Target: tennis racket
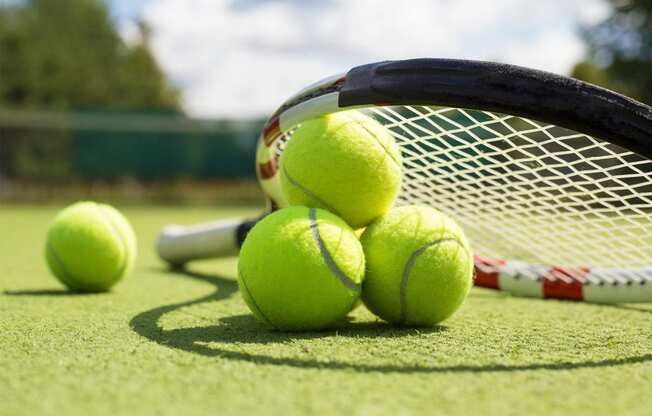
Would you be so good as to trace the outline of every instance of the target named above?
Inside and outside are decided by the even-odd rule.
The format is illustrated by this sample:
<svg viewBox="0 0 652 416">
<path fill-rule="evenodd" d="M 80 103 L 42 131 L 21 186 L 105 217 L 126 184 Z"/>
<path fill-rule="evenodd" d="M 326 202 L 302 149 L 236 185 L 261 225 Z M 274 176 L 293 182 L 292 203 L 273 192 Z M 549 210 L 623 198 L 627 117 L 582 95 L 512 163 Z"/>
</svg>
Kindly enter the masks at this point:
<svg viewBox="0 0 652 416">
<path fill-rule="evenodd" d="M 294 129 L 306 120 L 329 113 L 356 108 L 375 118 L 390 130 L 402 150 L 404 167 L 403 182 L 398 204 L 427 204 L 444 212 L 462 224 L 476 253 L 476 285 L 505 291 L 515 295 L 609 303 L 652 301 L 652 108 L 611 91 L 573 79 L 515 66 L 486 62 L 440 59 L 420 59 L 367 64 L 311 85 L 287 100 L 266 122 L 257 147 L 257 177 L 269 200 L 267 212 L 286 205 L 280 186 L 278 170 L 280 156 Z M 170 226 L 163 228 L 157 245 L 160 257 L 173 265 L 202 258 L 236 255 L 248 231 L 257 221 L 232 219 L 192 227 Z"/>
</svg>

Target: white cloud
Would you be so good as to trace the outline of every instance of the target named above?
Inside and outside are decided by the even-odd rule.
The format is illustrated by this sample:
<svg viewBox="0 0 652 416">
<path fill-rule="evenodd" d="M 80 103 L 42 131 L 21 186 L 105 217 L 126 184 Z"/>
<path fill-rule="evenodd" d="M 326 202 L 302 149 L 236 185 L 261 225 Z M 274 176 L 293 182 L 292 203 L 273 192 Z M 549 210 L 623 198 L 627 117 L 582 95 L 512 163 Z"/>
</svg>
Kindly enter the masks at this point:
<svg viewBox="0 0 652 416">
<path fill-rule="evenodd" d="M 572 67 L 585 52 L 584 44 L 576 37 L 569 33 L 557 32 L 546 32 L 540 34 L 526 43 L 516 43 L 506 46 L 501 55 L 503 61 L 515 64 L 549 71 L 564 74 L 569 72 Z"/>
<path fill-rule="evenodd" d="M 126 21 L 118 23 L 118 29 L 121 37 L 124 42 L 128 45 L 133 45 L 142 42 L 142 38 L 141 33 L 136 22 L 132 20 L 126 20 Z"/>
<path fill-rule="evenodd" d="M 153 48 L 165 70 L 183 90 L 185 107 L 191 115 L 211 117 L 253 117 L 267 115 L 286 98 L 305 85 L 360 64 L 381 60 L 417 57 L 450 57 L 497 60 L 562 73 L 567 72 L 585 51 L 577 32 L 578 24 L 590 24 L 604 18 L 609 9 L 603 0 L 552 0 L 545 2 L 524 2 L 520 0 L 413 0 L 402 2 L 391 0 L 297 0 L 285 1 L 263 0 L 152 0 L 147 5 L 142 16 L 153 28 Z"/>
</svg>

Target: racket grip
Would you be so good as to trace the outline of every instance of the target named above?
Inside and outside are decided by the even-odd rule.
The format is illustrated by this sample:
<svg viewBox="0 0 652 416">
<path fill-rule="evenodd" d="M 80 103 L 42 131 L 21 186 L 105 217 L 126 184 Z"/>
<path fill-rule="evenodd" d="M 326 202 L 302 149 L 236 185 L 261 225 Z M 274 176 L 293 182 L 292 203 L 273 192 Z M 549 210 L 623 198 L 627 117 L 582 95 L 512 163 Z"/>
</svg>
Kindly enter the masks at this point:
<svg viewBox="0 0 652 416">
<path fill-rule="evenodd" d="M 189 226 L 169 225 L 161 229 L 156 245 L 157 252 L 161 259 L 173 265 L 180 265 L 192 260 L 233 256 L 237 255 L 243 238 L 241 229 L 246 228 L 247 222 L 240 219 L 226 219 L 217 221 Z"/>
</svg>

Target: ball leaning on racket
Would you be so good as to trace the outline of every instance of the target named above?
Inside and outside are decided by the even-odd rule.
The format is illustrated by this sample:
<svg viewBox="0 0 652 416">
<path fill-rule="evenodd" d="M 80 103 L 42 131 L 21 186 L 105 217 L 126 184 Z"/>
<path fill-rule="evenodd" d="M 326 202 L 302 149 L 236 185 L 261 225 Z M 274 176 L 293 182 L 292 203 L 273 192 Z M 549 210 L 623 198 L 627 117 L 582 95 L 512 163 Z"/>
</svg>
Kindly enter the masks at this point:
<svg viewBox="0 0 652 416">
<path fill-rule="evenodd" d="M 367 264 L 367 272 L 363 286 L 362 298 L 365 304 L 374 314 L 391 323 L 410 326 L 433 326 L 451 316 L 462 304 L 472 286 L 473 258 L 468 242 L 462 230 L 454 221 L 438 211 L 425 206 L 406 206 L 393 209 L 367 227 L 361 238 Z"/>
<path fill-rule="evenodd" d="M 292 135 L 281 155 L 280 164 L 280 176 L 283 192 L 290 205 L 302 205 L 326 209 L 340 216 L 353 228 L 361 228 L 387 211 L 392 205 L 399 191 L 401 180 L 401 159 L 398 147 L 389 131 L 374 119 L 355 110 L 329 114 L 302 123 Z"/>
<path fill-rule="evenodd" d="M 238 281 L 241 294 L 252 312 L 259 320 L 276 329 L 289 331 L 316 330 L 328 327 L 345 317 L 359 298 L 365 269 L 365 261 L 361 245 L 352 230 L 343 220 L 331 213 L 320 209 L 295 206 L 277 211 L 267 216 L 251 229 L 242 246 L 238 266 Z"/>
<path fill-rule="evenodd" d="M 54 219 L 48 228 L 45 249 L 46 260 L 52 274 L 71 290 L 82 292 L 100 292 L 107 291 L 125 276 L 132 269 L 136 256 L 136 237 L 128 221 L 119 211 L 108 205 L 91 202 L 78 202 L 62 210 Z"/>
</svg>

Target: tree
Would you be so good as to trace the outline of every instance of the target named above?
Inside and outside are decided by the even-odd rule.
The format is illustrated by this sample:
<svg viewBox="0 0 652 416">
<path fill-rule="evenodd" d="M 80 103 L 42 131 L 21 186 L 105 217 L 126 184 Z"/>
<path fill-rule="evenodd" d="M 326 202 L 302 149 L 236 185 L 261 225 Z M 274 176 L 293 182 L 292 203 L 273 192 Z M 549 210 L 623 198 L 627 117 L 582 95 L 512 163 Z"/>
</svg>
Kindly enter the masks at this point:
<svg viewBox="0 0 652 416">
<path fill-rule="evenodd" d="M 139 44 L 127 45 L 117 33 L 105 4 L 100 0 L 24 0 L 0 6 L 0 108 L 50 110 L 59 111 L 82 110 L 140 110 L 174 112 L 180 112 L 179 92 L 169 84 L 151 52 L 145 35 Z M 69 176 L 71 132 L 61 130 L 44 132 L 36 129 L 0 127 L 0 175 L 51 179 Z"/>
<path fill-rule="evenodd" d="M 123 42 L 113 25 L 106 7 L 100 0 L 31 0 L 0 8 L 0 105 L 18 108 L 32 108 L 62 110 L 91 108 L 114 109 L 156 109 L 179 111 L 179 93 L 168 83 L 150 50 L 147 41 L 130 47 Z"/>
<path fill-rule="evenodd" d="M 584 36 L 589 46 L 589 54 L 586 60 L 576 65 L 573 71 L 573 76 L 610 88 L 652 105 L 652 0 L 610 0 L 612 7 L 612 13 L 605 21 L 584 30 Z"/>
</svg>

